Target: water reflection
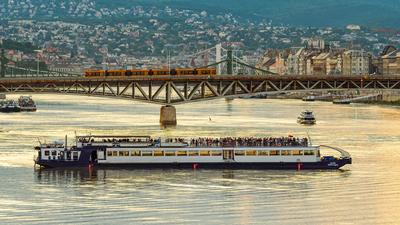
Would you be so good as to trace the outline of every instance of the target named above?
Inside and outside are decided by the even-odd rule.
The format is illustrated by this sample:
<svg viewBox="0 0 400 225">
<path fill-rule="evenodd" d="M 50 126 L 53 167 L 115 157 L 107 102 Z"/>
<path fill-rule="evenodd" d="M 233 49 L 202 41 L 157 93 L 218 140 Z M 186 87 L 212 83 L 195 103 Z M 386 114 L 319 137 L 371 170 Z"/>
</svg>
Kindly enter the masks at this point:
<svg viewBox="0 0 400 225">
<path fill-rule="evenodd" d="M 94 185 L 98 182 L 103 183 L 114 182 L 121 183 L 125 182 L 134 183 L 152 183 L 156 185 L 161 183 L 178 185 L 184 182 L 190 181 L 193 185 L 207 184 L 211 185 L 234 186 L 237 184 L 258 185 L 262 184 L 266 187 L 273 188 L 273 185 L 286 185 L 291 189 L 295 188 L 297 183 L 302 185 L 298 186 L 303 189 L 308 184 L 307 179 L 318 177 L 325 179 L 324 177 L 329 177 L 329 179 L 340 179 L 338 180 L 348 179 L 351 175 L 351 170 L 340 170 L 328 171 L 324 170 L 318 171 L 286 171 L 266 170 L 262 171 L 256 170 L 178 170 L 174 169 L 168 170 L 157 170 L 118 169 L 120 168 L 111 169 L 82 168 L 78 169 L 38 169 L 34 170 L 35 180 L 38 184 L 53 184 L 57 185 L 72 184 L 84 184 L 90 183 Z"/>
</svg>

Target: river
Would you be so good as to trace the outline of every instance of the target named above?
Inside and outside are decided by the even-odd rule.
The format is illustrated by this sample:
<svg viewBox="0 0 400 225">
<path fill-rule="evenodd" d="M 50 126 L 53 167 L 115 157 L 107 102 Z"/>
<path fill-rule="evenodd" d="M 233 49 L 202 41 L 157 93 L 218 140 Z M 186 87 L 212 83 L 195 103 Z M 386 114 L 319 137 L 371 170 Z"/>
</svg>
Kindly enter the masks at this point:
<svg viewBox="0 0 400 225">
<path fill-rule="evenodd" d="M 400 107 L 378 106 L 361 104 L 337 105 L 327 102 L 304 102 L 297 100 L 238 99 L 232 101 L 218 100 L 177 106 L 178 127 L 162 130 L 158 123 L 160 106 L 116 99 L 43 94 L 33 96 L 38 106 L 38 112 L 31 113 L 0 114 L 0 223 L 13 224 L 29 223 L 62 224 L 213 224 L 400 224 L 400 128 Z M 165 137 L 176 136 L 192 137 L 249 136 L 305 136 L 309 134 L 314 144 L 324 144 L 340 147 L 350 152 L 354 163 L 336 171 L 263 171 L 163 170 L 35 170 L 33 166 L 33 147 L 41 140 L 63 140 L 67 133 L 70 144 L 75 134 L 89 134 L 148 135 Z M 296 123 L 296 116 L 305 109 L 314 110 L 317 120 L 316 126 L 301 126 Z M 16 94 L 7 97 L 17 99 Z"/>
</svg>

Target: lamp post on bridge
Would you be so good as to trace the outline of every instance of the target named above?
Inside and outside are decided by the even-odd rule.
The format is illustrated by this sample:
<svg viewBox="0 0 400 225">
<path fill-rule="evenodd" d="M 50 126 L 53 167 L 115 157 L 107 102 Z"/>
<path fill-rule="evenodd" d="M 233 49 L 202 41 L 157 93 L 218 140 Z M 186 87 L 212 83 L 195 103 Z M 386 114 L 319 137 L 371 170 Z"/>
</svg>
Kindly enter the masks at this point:
<svg viewBox="0 0 400 225">
<path fill-rule="evenodd" d="M 36 54 L 37 62 L 37 69 L 36 73 L 37 77 L 39 77 L 40 67 L 40 54 L 44 53 L 43 52 L 43 50 L 34 50 L 34 52 L 38 53 Z"/>
<path fill-rule="evenodd" d="M 0 77 L 5 77 L 5 68 L 6 60 L 4 48 L 1 48 L 0 59 L 1 63 L 0 70 Z"/>
<path fill-rule="evenodd" d="M 0 39 L 0 45 L 2 46 L 0 50 L 0 77 L 5 77 L 5 66 L 6 62 L 5 51 L 2 45 L 3 45 L 3 39 Z"/>
</svg>

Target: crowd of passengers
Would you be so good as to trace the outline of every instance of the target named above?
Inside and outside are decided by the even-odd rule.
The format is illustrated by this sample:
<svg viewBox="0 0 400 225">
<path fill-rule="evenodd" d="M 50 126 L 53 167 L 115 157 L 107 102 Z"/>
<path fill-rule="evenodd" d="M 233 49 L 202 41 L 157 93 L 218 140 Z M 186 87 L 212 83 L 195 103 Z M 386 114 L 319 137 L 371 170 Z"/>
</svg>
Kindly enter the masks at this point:
<svg viewBox="0 0 400 225">
<path fill-rule="evenodd" d="M 287 137 L 268 137 L 264 138 L 250 137 L 236 137 L 214 138 L 198 138 L 190 140 L 190 145 L 194 147 L 220 147 L 239 146 L 266 147 L 295 146 L 308 146 L 308 138 L 298 138 L 291 136 Z"/>
<path fill-rule="evenodd" d="M 133 143 L 149 142 L 151 143 L 155 140 L 151 139 L 144 139 L 136 138 L 138 139 L 132 138 L 104 138 L 103 137 L 102 142 L 109 143 L 130 143 L 128 142 Z M 83 143 L 92 143 L 96 141 L 92 138 L 81 138 L 77 140 Z M 98 140 L 95 142 L 99 142 Z"/>
<path fill-rule="evenodd" d="M 298 146 L 308 146 L 308 138 L 301 138 L 290 136 L 287 137 L 267 137 L 263 138 L 251 137 L 235 137 L 213 138 L 194 138 L 190 139 L 188 144 L 193 147 L 219 147 L 242 146 L 263 147 Z M 157 142 L 158 143 L 162 140 L 158 139 L 129 139 L 103 139 L 103 142 L 118 143 L 125 142 L 138 143 L 142 142 L 153 143 Z M 169 143 L 186 143 L 186 140 L 182 138 L 168 138 L 163 141 Z M 79 140 L 85 143 L 94 142 L 94 139 L 89 139 L 83 138 Z"/>
</svg>

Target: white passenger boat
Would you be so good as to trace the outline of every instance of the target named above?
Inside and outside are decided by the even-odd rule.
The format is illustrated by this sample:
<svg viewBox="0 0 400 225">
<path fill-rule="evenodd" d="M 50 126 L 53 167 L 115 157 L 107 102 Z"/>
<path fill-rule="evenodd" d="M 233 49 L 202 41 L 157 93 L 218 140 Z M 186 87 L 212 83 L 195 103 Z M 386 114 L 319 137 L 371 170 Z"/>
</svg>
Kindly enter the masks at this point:
<svg viewBox="0 0 400 225">
<path fill-rule="evenodd" d="M 312 125 L 316 123 L 316 120 L 314 115 L 312 111 L 309 111 L 308 110 L 301 112 L 302 113 L 298 116 L 297 121 L 298 123 L 308 125 Z"/>
<path fill-rule="evenodd" d="M 284 137 L 244 138 L 239 137 L 235 138 L 228 137 L 224 138 L 199 138 L 186 140 L 181 138 L 165 139 L 154 139 L 148 136 L 101 136 L 89 135 L 89 136 L 76 136 L 76 145 L 69 148 L 59 144 L 42 144 L 36 147 L 37 155 L 34 162 L 43 167 L 57 168 L 62 167 L 124 167 L 146 169 L 175 168 L 210 169 L 337 169 L 347 164 L 351 164 L 351 157 L 346 151 L 336 148 L 331 148 L 340 152 L 340 157 L 328 156 L 321 156 L 320 151 L 320 146 L 311 145 L 307 138 Z"/>
</svg>

